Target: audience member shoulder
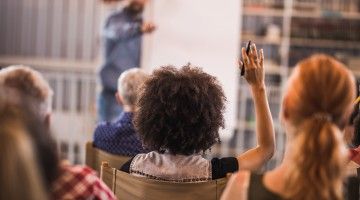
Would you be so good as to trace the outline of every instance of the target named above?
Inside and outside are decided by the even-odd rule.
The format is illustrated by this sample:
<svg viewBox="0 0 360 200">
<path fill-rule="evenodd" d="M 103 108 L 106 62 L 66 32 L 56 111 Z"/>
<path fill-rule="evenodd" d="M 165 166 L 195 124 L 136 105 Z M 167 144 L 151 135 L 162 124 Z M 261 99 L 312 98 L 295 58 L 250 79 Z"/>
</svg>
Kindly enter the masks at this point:
<svg viewBox="0 0 360 200">
<path fill-rule="evenodd" d="M 116 198 L 111 190 L 97 177 L 96 172 L 89 168 L 89 167 L 77 165 L 71 165 L 67 162 L 63 162 L 60 167 L 60 173 L 58 179 L 54 182 L 53 189 L 53 195 L 54 199 L 107 199 L 111 200 Z"/>
</svg>

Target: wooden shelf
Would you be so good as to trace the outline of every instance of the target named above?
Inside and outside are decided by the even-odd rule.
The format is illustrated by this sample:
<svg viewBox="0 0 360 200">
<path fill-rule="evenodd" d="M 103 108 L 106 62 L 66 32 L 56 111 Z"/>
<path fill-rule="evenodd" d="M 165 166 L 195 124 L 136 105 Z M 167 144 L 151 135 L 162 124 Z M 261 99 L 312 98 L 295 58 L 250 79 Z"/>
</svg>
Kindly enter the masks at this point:
<svg viewBox="0 0 360 200">
<path fill-rule="evenodd" d="M 360 13 L 356 12 L 346 12 L 328 11 L 307 11 L 293 10 L 293 14 L 292 15 L 293 17 L 302 18 L 321 18 L 340 19 L 347 19 L 360 20 Z"/>
<path fill-rule="evenodd" d="M 265 60 L 264 64 L 265 72 L 266 74 L 271 75 L 281 75 L 282 73 L 281 66 L 273 64 L 271 61 L 267 61 Z"/>
<path fill-rule="evenodd" d="M 277 45 L 281 45 L 281 38 L 278 40 L 270 40 L 267 38 L 263 36 L 260 36 L 248 34 L 243 34 L 241 37 L 243 41 L 247 41 L 250 40 L 258 44 L 262 44 Z"/>
<path fill-rule="evenodd" d="M 360 13 L 358 12 L 348 12 L 328 11 L 320 10 L 314 11 L 298 10 L 294 9 L 293 8 L 291 17 L 304 18 L 327 18 L 334 19 L 332 18 L 343 19 L 347 19 L 360 20 Z M 263 7 L 245 7 L 243 10 L 243 14 L 249 16 L 253 16 L 274 17 L 284 17 L 284 13 L 285 13 L 283 9 L 279 9 Z"/>
<path fill-rule="evenodd" d="M 258 7 L 245 7 L 243 10 L 243 15 L 251 16 L 255 16 L 272 17 L 283 17 L 284 13 L 284 10 L 282 9 L 277 9 L 262 7 L 256 8 Z"/>
<path fill-rule="evenodd" d="M 299 46 L 316 47 L 335 48 L 354 49 L 360 49 L 360 42 L 356 41 L 335 40 L 321 39 L 301 38 L 296 38 L 292 37 L 290 41 L 290 44 L 294 46 Z"/>
<path fill-rule="evenodd" d="M 316 39 L 306 38 L 292 37 L 290 40 L 290 44 L 294 46 L 298 46 L 317 47 L 335 48 L 354 49 L 360 49 L 360 42 L 358 41 L 335 40 L 325 39 Z M 258 44 L 279 45 L 281 45 L 282 39 L 276 40 L 270 40 L 263 36 L 260 36 L 248 34 L 245 34 L 241 37 L 243 42 L 246 41 L 251 40 Z"/>
</svg>

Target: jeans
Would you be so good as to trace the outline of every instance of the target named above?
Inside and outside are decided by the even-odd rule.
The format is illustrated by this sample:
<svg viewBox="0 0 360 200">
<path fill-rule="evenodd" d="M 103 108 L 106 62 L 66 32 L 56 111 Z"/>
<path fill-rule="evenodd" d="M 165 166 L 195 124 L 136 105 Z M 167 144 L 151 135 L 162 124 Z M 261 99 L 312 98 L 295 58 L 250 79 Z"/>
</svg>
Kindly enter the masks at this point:
<svg viewBox="0 0 360 200">
<path fill-rule="evenodd" d="M 122 107 L 117 103 L 115 96 L 115 92 L 106 90 L 102 90 L 99 96 L 98 97 L 98 102 L 97 100 L 98 106 L 98 122 L 102 122 L 105 121 L 110 122 L 114 122 L 119 116 L 122 111 Z"/>
</svg>

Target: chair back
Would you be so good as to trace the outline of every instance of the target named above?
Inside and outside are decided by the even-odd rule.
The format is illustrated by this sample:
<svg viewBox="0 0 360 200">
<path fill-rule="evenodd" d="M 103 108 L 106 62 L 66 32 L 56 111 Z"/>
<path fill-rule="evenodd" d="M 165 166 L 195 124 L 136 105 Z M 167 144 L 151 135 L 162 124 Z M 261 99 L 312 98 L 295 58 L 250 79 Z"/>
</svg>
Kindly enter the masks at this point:
<svg viewBox="0 0 360 200">
<path fill-rule="evenodd" d="M 102 170 L 104 175 L 103 180 L 110 188 L 112 188 L 114 193 L 119 200 L 125 200 L 129 199 L 136 200 L 144 200 L 142 199 L 153 200 L 165 199 L 172 200 L 216 200 L 220 199 L 220 197 L 226 185 L 227 180 L 226 178 L 222 179 L 209 181 L 207 182 L 193 183 L 171 182 L 154 180 L 141 177 L 137 177 L 121 171 L 113 169 L 115 172 L 110 170 L 112 169 L 108 164 L 104 163 Z M 108 180 L 104 179 L 111 174 L 113 177 Z"/>
<path fill-rule="evenodd" d="M 103 162 L 101 166 L 100 177 L 100 178 L 113 192 L 115 189 L 115 182 L 116 170 L 115 168 L 111 168 L 107 162 Z"/>
<path fill-rule="evenodd" d="M 100 173 L 100 169 L 102 164 L 102 162 L 107 162 L 111 166 L 117 167 L 118 168 L 120 167 L 130 159 L 130 157 L 117 155 L 109 153 L 106 152 L 95 147 L 94 147 L 92 142 L 87 142 L 86 145 L 86 156 L 85 161 L 86 165 L 92 168 L 98 172 L 99 173 Z"/>
</svg>

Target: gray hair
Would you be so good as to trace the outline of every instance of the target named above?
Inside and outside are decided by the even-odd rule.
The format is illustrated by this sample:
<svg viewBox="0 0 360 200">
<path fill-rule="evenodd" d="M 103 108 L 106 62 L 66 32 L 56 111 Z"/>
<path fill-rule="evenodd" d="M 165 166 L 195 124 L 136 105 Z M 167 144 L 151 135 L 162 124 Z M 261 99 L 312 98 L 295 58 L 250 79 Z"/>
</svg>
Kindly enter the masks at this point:
<svg viewBox="0 0 360 200">
<path fill-rule="evenodd" d="M 141 87 L 143 83 L 144 83 L 148 76 L 143 70 L 137 68 L 134 68 L 127 70 L 121 74 L 118 80 L 118 91 L 119 95 L 123 98 L 124 104 L 131 105 L 129 106 L 134 106 L 136 103 L 138 99 L 138 95 Z"/>
<path fill-rule="evenodd" d="M 17 65 L 13 65 L 15 66 L 10 66 L 0 70 L 0 85 L 7 88 L 13 89 L 19 92 L 20 94 L 25 95 L 33 99 L 38 103 L 37 107 L 37 111 L 39 115 L 44 117 L 48 114 L 52 112 L 52 105 L 53 91 L 49 85 L 49 84 L 41 74 L 37 71 L 27 66 Z"/>
</svg>

